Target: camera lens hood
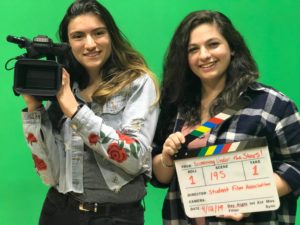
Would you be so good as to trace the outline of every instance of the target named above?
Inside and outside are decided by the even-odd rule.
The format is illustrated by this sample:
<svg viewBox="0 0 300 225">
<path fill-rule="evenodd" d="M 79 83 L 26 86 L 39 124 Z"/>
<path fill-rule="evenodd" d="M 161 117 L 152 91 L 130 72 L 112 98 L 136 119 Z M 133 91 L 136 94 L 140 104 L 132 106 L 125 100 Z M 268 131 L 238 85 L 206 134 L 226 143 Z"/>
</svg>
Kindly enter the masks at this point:
<svg viewBox="0 0 300 225">
<path fill-rule="evenodd" d="M 18 59 L 15 65 L 14 78 L 14 84 L 13 89 L 16 94 L 21 94 L 25 93 L 33 96 L 37 96 L 43 99 L 46 99 L 50 97 L 55 97 L 57 93 L 61 86 L 62 78 L 62 65 L 52 60 L 23 59 Z"/>
</svg>

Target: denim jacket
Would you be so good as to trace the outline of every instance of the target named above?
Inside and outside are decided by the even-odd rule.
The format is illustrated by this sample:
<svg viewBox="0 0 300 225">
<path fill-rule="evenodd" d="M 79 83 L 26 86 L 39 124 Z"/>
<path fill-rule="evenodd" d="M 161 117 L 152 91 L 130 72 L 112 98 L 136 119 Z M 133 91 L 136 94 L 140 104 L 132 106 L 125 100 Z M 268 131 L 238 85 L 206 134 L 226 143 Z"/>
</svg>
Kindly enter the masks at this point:
<svg viewBox="0 0 300 225">
<path fill-rule="evenodd" d="M 83 193 L 83 157 L 84 145 L 92 149 L 99 168 L 109 189 L 113 191 L 118 192 L 122 186 L 126 184 L 140 174 L 144 173 L 150 177 L 151 175 L 151 144 L 154 134 L 159 113 L 158 104 L 154 104 L 156 97 L 155 86 L 152 79 L 147 75 L 138 78 L 125 88 L 111 98 L 103 106 L 96 102 L 92 102 L 90 107 L 83 105 L 72 119 L 63 116 L 61 128 L 55 129 L 50 119 L 51 115 L 49 110 L 42 107 L 33 112 L 27 112 L 23 110 L 22 115 L 24 132 L 28 145 L 31 150 L 36 170 L 43 181 L 48 185 L 55 186 L 60 192 L 65 193 L 72 191 L 79 193 Z M 76 96 L 79 92 L 75 91 Z"/>
</svg>

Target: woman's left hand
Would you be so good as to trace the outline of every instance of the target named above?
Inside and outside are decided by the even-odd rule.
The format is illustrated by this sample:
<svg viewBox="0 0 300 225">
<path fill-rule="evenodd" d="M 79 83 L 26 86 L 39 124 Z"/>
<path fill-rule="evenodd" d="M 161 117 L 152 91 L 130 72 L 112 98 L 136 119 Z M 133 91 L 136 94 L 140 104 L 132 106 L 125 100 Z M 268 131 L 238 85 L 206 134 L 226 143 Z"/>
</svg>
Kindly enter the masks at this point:
<svg viewBox="0 0 300 225">
<path fill-rule="evenodd" d="M 70 80 L 70 76 L 68 72 L 64 69 L 63 68 L 62 81 L 62 85 L 56 96 L 62 111 L 68 117 L 72 117 L 72 115 L 76 112 L 78 105 L 78 104 L 74 95 L 71 88 Z"/>
<path fill-rule="evenodd" d="M 251 216 L 250 215 L 250 213 L 236 213 L 234 214 L 228 214 L 216 216 L 216 217 L 221 218 L 227 219 L 231 219 L 235 221 L 241 221 L 243 218 Z"/>
</svg>

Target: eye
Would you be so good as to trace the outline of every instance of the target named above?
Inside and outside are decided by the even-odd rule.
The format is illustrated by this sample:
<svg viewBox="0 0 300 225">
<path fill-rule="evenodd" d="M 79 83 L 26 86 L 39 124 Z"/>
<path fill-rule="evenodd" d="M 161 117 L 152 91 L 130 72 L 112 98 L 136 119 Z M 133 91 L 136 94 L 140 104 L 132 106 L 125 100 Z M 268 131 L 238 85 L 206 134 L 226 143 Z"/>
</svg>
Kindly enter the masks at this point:
<svg viewBox="0 0 300 225">
<path fill-rule="evenodd" d="M 197 52 L 198 48 L 194 46 L 195 47 L 189 47 L 188 49 L 188 53 L 193 53 Z"/>
<path fill-rule="evenodd" d="M 218 42 L 211 42 L 207 45 L 211 48 L 216 48 L 221 44 Z"/>
<path fill-rule="evenodd" d="M 84 36 L 83 33 L 77 32 L 70 35 L 71 40 L 72 39 L 80 39 Z"/>
<path fill-rule="evenodd" d="M 99 29 L 95 31 L 94 34 L 94 35 L 98 37 L 101 36 L 105 35 L 107 32 L 107 30 L 105 29 Z"/>
</svg>

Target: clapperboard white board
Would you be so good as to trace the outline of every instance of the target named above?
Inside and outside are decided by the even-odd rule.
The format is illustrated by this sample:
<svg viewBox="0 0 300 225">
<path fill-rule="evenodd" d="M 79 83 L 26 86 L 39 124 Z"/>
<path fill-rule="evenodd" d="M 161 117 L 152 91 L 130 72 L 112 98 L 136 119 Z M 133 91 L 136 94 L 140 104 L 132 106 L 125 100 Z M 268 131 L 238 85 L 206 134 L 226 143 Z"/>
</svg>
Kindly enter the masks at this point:
<svg viewBox="0 0 300 225">
<path fill-rule="evenodd" d="M 278 195 L 273 176 L 273 171 L 266 140 L 263 138 L 246 141 L 236 142 L 205 147 L 199 149 L 181 150 L 174 157 L 176 170 L 179 182 L 185 213 L 191 218 L 211 216 L 233 213 L 244 213 L 262 211 L 276 210 L 280 204 Z"/>
</svg>

